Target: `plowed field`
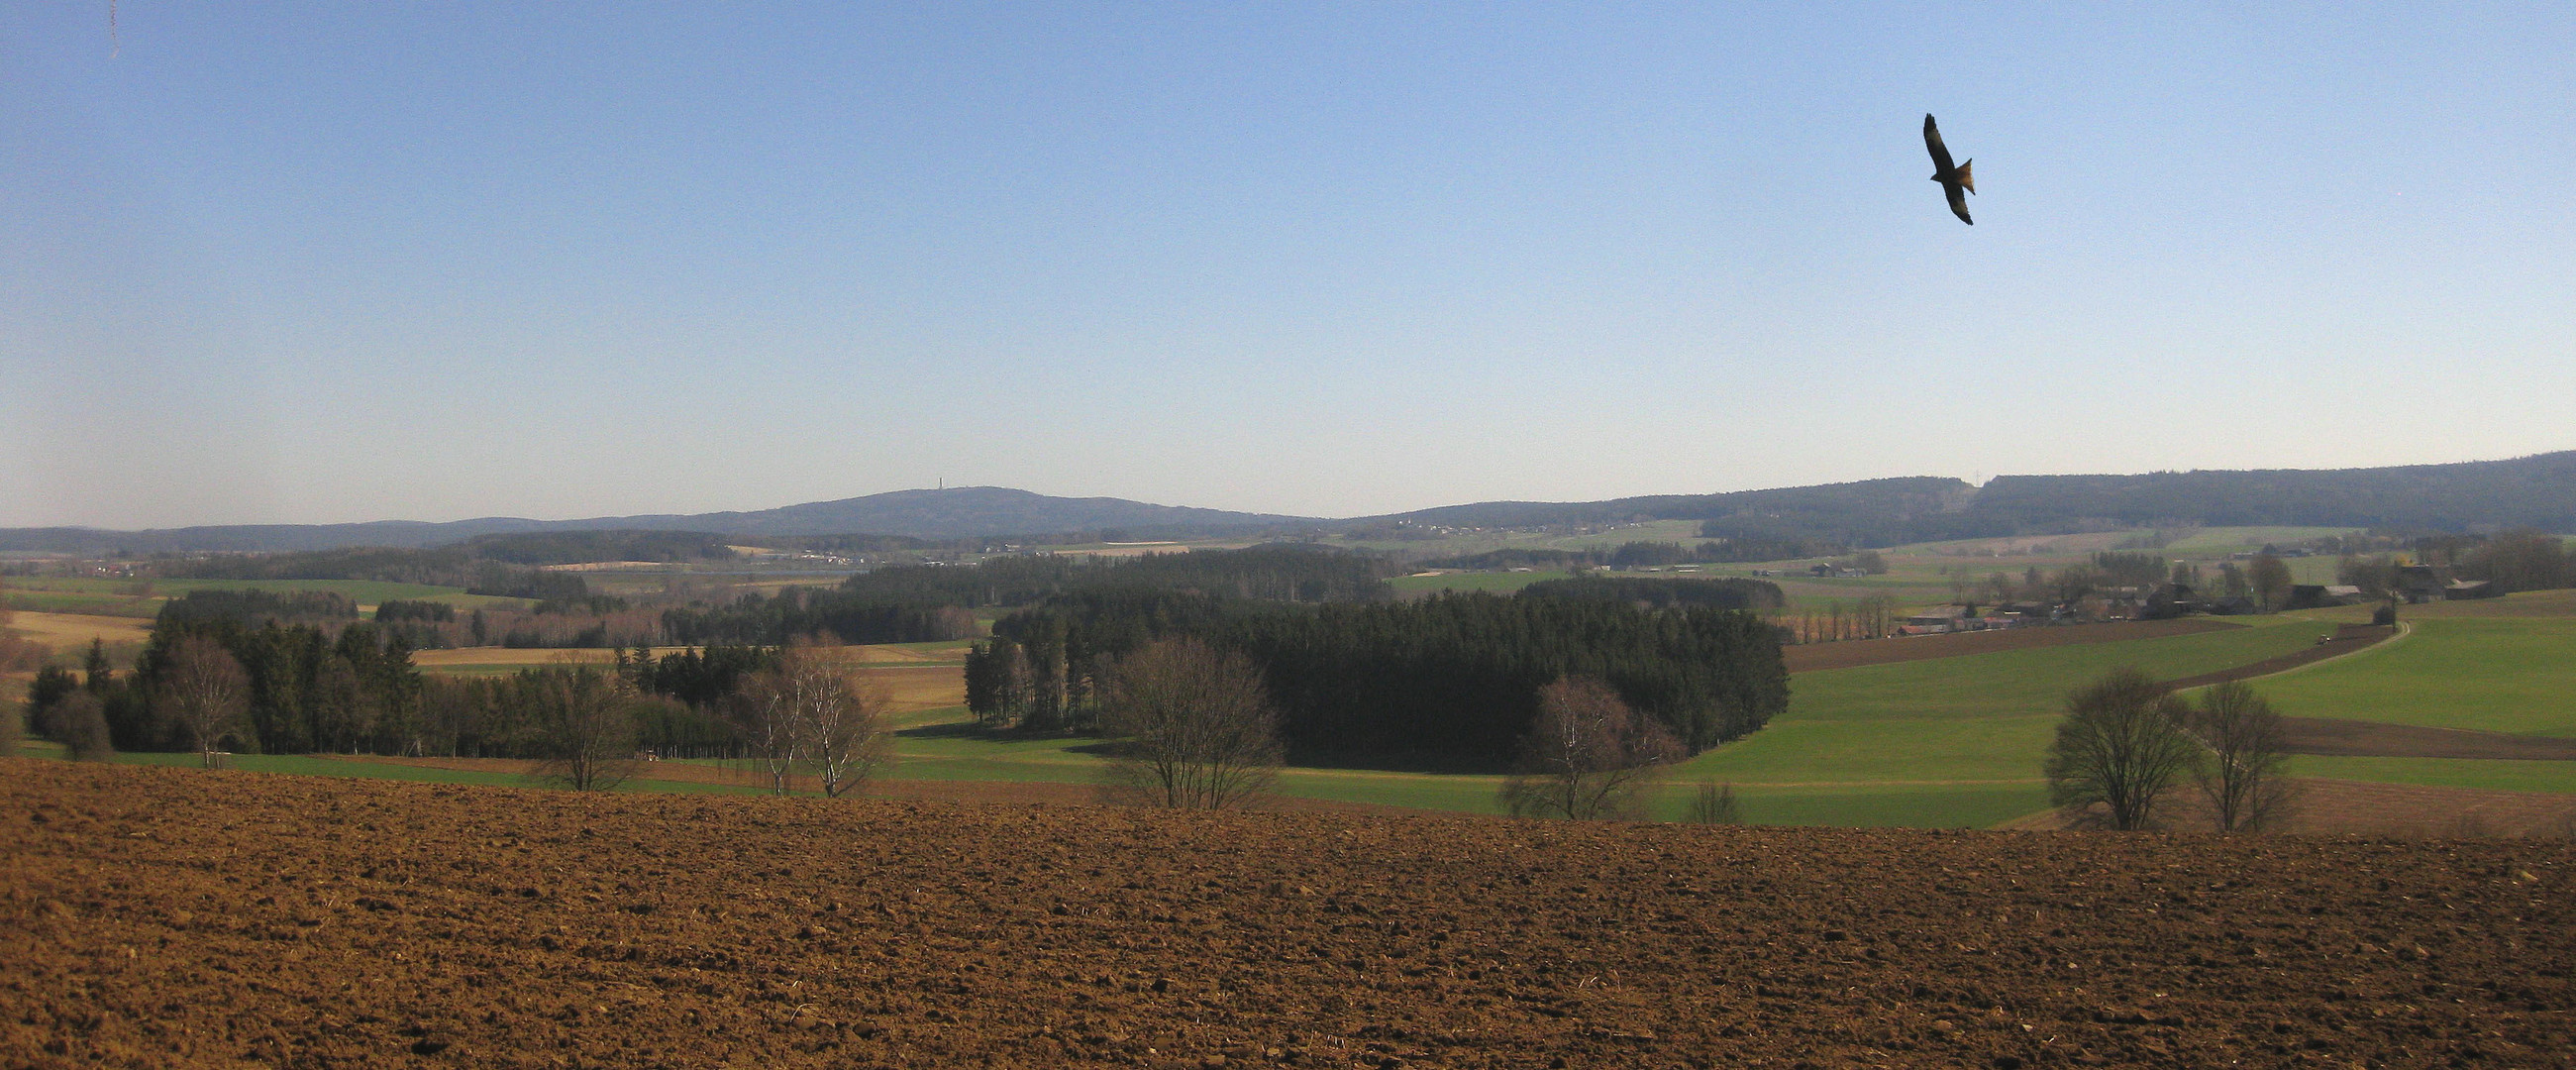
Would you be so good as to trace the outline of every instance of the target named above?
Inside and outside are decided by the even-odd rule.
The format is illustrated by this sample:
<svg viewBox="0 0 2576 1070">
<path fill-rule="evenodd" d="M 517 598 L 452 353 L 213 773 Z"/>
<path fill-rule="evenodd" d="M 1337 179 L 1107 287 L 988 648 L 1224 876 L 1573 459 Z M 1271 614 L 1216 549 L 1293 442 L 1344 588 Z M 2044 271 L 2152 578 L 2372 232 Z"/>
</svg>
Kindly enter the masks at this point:
<svg viewBox="0 0 2576 1070">
<path fill-rule="evenodd" d="M 1088 808 L 567 793 L 4 760 L 0 783 L 0 1065 L 707 1066 L 1206 1066 L 2219 1065 L 2561 1065 L 2576 1045 L 2576 845 L 2522 841 L 2413 842 L 1625 826 L 1319 814 L 1190 815 Z"/>
</svg>

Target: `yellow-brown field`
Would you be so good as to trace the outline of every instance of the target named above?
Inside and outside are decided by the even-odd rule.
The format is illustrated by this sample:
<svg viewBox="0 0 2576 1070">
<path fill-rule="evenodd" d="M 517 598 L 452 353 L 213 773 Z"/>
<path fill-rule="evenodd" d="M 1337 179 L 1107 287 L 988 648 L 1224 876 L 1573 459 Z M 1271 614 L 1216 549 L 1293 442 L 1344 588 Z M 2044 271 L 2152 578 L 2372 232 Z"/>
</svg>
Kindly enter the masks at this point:
<svg viewBox="0 0 2576 1070">
<path fill-rule="evenodd" d="M 112 644 L 127 642 L 140 643 L 149 638 L 151 621 L 147 619 L 19 610 L 14 612 L 8 626 L 28 638 L 56 650 L 86 647 L 94 638 Z"/>
<path fill-rule="evenodd" d="M 849 666 L 852 674 L 865 684 L 881 690 L 889 700 L 891 713 L 902 714 L 962 705 L 964 698 L 963 672 L 955 662 L 962 654 L 953 648 L 924 650 L 909 646 L 846 646 L 815 648 L 817 653 Z M 613 650 L 478 647 L 414 652 L 414 663 L 429 672 L 472 673 L 561 665 L 610 665 L 616 658 Z M 656 654 L 679 652 L 687 647 L 655 647 Z"/>
</svg>

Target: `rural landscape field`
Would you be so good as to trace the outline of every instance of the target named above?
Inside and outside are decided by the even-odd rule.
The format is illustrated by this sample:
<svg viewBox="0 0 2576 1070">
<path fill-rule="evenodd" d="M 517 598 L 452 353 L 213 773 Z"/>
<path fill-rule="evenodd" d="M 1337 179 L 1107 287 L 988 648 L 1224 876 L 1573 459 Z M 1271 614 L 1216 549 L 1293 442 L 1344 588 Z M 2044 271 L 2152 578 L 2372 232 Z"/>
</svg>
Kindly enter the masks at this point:
<svg viewBox="0 0 2576 1070">
<path fill-rule="evenodd" d="M 0 988 L 0 1069 L 275 1067 L 1951 1068 L 2576 1067 L 2576 243 L 2567 202 L 2576 7 L 1341 4 L 168 4 L 0 4 Z"/>
<path fill-rule="evenodd" d="M 969 638 L 800 647 L 869 694 L 891 746 L 851 797 L 829 798 L 807 764 L 774 767 L 755 752 L 653 755 L 607 793 L 563 790 L 541 754 L 232 752 L 215 771 L 195 751 L 131 751 L 78 763 L 65 743 L 28 739 L 8 768 L 5 928 L 16 942 L 3 1051 L 27 1066 L 160 1065 L 241 1058 L 284 1063 L 923 1065 L 1735 1065 L 2554 1064 L 2570 1042 L 2569 876 L 2576 852 L 2576 590 L 2402 606 L 2396 627 L 2372 626 L 2373 605 L 1844 638 L 1780 646 L 1787 704 L 1757 730 L 1653 771 L 1626 822 L 1511 819 L 1512 769 L 1292 753 L 1261 795 L 1227 811 L 1159 810 L 1115 791 L 1117 754 L 1097 731 L 1002 730 L 969 705 L 969 670 L 1020 618 L 979 609 Z M 2162 833 L 2068 830 L 2044 769 L 2070 692 L 2116 667 L 2137 668 L 2186 696 L 2245 680 L 2289 716 L 2285 774 L 2297 801 L 2256 836 L 2214 836 L 2189 784 L 2169 786 Z M 262 586 L 167 577 L 109 584 L 12 577 L 12 634 L 64 667 L 98 655 L 141 671 L 198 604 Z M 1882 575 L 1805 577 L 1768 612 L 1781 631 L 1892 591 L 1900 608 L 1941 603 L 1957 574 L 2083 567 L 2115 539 L 1892 546 Z M 421 680 L 500 683 L 548 673 L 620 674 L 697 657 L 697 647 L 431 645 L 404 655 Z M 310 580 L 277 589 L 344 599 L 362 623 L 386 603 L 523 615 L 533 601 L 426 584 Z M 1395 568 L 1394 599 L 1495 598 L 1575 573 Z M 1097 558 L 1068 543 L 1056 557 L 1111 575 L 1187 553 L 1218 569 L 1270 560 L 1235 541 Z M 2329 531 L 2205 531 L 2161 561 L 2213 569 L 2276 537 L 2339 538 Z M 1675 571 L 1575 569 L 1612 582 L 1709 584 L 1809 571 L 1789 561 Z M 595 590 L 652 600 L 680 573 L 638 565 L 586 575 Z M 1637 542 L 1616 529 L 1554 540 L 1559 551 Z M 1714 823 L 1696 807 L 1719 784 L 1735 809 Z"/>
</svg>

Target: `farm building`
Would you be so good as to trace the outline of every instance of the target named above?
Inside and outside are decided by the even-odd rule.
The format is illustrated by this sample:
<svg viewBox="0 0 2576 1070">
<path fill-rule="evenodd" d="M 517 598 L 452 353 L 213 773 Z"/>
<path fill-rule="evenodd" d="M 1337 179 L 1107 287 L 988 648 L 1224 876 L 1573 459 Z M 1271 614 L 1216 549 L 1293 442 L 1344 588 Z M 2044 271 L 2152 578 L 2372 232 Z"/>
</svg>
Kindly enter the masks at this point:
<svg viewBox="0 0 2576 1070">
<path fill-rule="evenodd" d="M 2457 580 L 2448 585 L 2443 591 L 2445 600 L 2470 600 L 2491 597 L 2497 593 L 2491 582 L 2480 580 Z"/>
<path fill-rule="evenodd" d="M 2411 604 L 2420 604 L 2443 599 L 2445 595 L 2444 585 L 2435 567 L 2423 565 L 2401 565 L 2396 568 L 2398 590 L 2405 601 Z"/>
<path fill-rule="evenodd" d="M 2357 604 L 2366 599 L 2360 587 L 2353 585 L 2330 585 L 2298 584 L 2291 587 L 2286 609 L 2306 609 Z"/>
</svg>

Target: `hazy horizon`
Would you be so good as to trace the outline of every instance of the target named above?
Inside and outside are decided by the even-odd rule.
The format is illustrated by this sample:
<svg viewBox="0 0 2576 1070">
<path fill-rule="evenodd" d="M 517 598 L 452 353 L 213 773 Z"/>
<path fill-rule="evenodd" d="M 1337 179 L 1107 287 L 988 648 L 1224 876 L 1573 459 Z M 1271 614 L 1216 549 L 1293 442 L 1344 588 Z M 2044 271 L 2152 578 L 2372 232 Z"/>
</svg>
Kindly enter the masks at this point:
<svg viewBox="0 0 2576 1070">
<path fill-rule="evenodd" d="M 652 6 L 593 13 L 519 6 L 178 8 L 81 4 L 0 10 L 0 464 L 0 526 L 156 527 L 752 511 L 946 484 L 1316 517 L 1355 517 L 1490 500 L 1576 501 L 1932 476 L 2360 467 L 2500 459 L 2567 448 L 2576 413 L 2576 140 L 2576 10 L 2510 7 L 2124 12 L 1879 6 L 1739 12 L 1680 5 L 1477 8 Z M 1980 181 L 1970 228 L 1944 208 L 1918 133 L 1927 110 Z"/>
</svg>

